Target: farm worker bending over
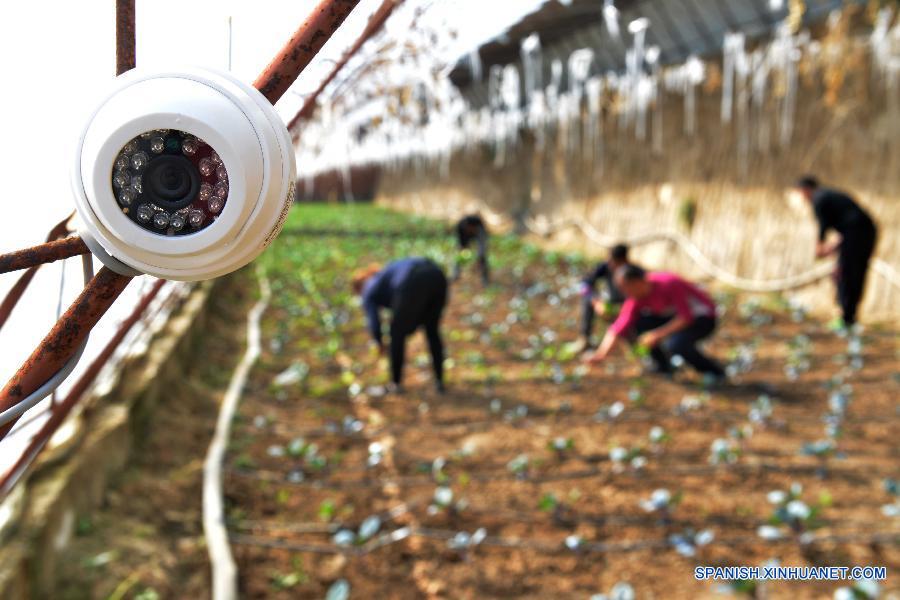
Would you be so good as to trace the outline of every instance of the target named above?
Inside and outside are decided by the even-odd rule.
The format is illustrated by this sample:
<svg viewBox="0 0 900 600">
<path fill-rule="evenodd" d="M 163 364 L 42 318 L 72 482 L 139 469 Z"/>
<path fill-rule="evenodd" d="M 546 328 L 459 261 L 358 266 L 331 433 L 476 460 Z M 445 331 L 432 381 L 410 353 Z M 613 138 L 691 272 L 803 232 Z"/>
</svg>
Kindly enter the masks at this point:
<svg viewBox="0 0 900 600">
<path fill-rule="evenodd" d="M 628 264 L 628 245 L 619 244 L 611 248 L 607 261 L 599 263 L 591 273 L 582 280 L 581 292 L 582 300 L 582 326 L 581 333 L 582 337 L 579 343 L 578 352 L 594 347 L 592 339 L 595 314 L 611 319 L 616 317 L 618 305 L 622 304 L 625 299 L 614 280 L 614 274 L 619 268 Z M 597 282 L 603 278 L 605 285 L 604 293 L 597 295 Z"/>
<path fill-rule="evenodd" d="M 838 253 L 838 264 L 834 275 L 837 289 L 837 298 L 842 310 L 843 327 L 851 327 L 856 321 L 857 308 L 863 295 L 869 262 L 874 250 L 877 236 L 877 229 L 871 217 L 846 193 L 821 187 L 815 177 L 807 176 L 798 181 L 797 188 L 813 207 L 819 226 L 819 239 L 816 249 L 816 257 L 821 258 Z M 826 243 L 826 235 L 831 228 L 840 234 L 838 239 Z"/>
<path fill-rule="evenodd" d="M 602 362 L 622 338 L 637 334 L 639 344 L 649 348 L 658 373 L 668 374 L 672 372 L 671 357 L 677 355 L 699 372 L 716 380 L 724 378 L 724 371 L 718 363 L 701 352 L 696 346 L 697 342 L 712 334 L 716 326 L 716 306 L 712 299 L 700 288 L 672 273 L 662 272 L 648 273 L 636 265 L 628 265 L 616 271 L 615 282 L 627 298 L 617 319 L 610 327 L 599 348 L 587 361 L 592 362 Z"/>
<path fill-rule="evenodd" d="M 375 265 L 356 274 L 353 279 L 354 290 L 361 295 L 370 333 L 378 348 L 380 354 L 384 354 L 379 308 L 389 308 L 392 312 L 390 327 L 390 361 L 393 385 L 399 389 L 405 358 L 405 341 L 420 327 L 424 327 L 431 356 L 437 390 L 443 392 L 443 369 L 444 351 L 439 329 L 439 322 L 447 301 L 447 280 L 441 269 L 431 260 L 424 258 L 405 258 L 391 263 L 382 269 Z"/>
<path fill-rule="evenodd" d="M 487 285 L 489 281 L 489 270 L 487 253 L 488 231 L 482 218 L 477 214 L 471 214 L 462 218 L 456 225 L 456 232 L 460 251 L 467 249 L 474 240 L 477 246 L 477 260 L 480 268 L 483 285 Z M 461 274 L 461 260 L 457 259 L 454 270 L 453 279 L 458 280 Z"/>
</svg>

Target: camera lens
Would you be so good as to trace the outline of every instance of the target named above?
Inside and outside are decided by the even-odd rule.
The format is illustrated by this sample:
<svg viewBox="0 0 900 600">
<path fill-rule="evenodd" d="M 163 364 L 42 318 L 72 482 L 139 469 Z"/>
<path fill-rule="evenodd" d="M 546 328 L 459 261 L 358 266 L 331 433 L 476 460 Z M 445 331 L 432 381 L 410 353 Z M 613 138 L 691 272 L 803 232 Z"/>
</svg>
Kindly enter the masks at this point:
<svg viewBox="0 0 900 600">
<path fill-rule="evenodd" d="M 174 155 L 161 155 L 150 160 L 144 179 L 146 198 L 166 210 L 174 211 L 186 207 L 192 203 L 200 188 L 200 175 L 198 170 L 186 157 Z"/>
<path fill-rule="evenodd" d="M 112 166 L 112 183 L 118 203 L 123 213 L 138 226 L 157 235 L 174 236 L 186 235 L 200 231 L 211 225 L 223 211 L 228 197 L 228 173 L 218 154 L 200 138 L 180 130 L 157 129 L 145 132 L 134 138 L 123 147 Z"/>
</svg>

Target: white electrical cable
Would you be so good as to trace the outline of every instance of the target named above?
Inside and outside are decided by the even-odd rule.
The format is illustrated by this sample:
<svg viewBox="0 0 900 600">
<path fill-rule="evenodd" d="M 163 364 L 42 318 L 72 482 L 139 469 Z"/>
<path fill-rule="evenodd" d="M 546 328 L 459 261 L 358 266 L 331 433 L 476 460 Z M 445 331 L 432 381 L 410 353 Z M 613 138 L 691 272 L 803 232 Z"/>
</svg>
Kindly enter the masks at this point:
<svg viewBox="0 0 900 600">
<path fill-rule="evenodd" d="M 72 372 L 82 356 L 88 342 L 86 337 L 73 356 L 67 361 L 63 367 L 34 392 L 13 406 L 0 413 L 0 427 L 17 419 L 53 392 Z M 90 253 L 82 256 L 84 281 L 86 285 L 93 276 L 93 268 Z"/>
<path fill-rule="evenodd" d="M 56 311 L 56 320 L 58 321 L 62 315 L 63 309 L 64 294 L 65 290 L 66 272 L 67 265 L 65 259 L 60 262 L 60 278 Z M 51 405 L 55 404 L 57 399 L 56 390 L 51 393 Z"/>
<path fill-rule="evenodd" d="M 230 548 L 225 520 L 222 478 L 222 468 L 231 428 L 240 398 L 250 370 L 261 353 L 261 335 L 260 322 L 271 296 L 269 280 L 260 268 L 258 275 L 261 293 L 258 301 L 249 312 L 247 318 L 247 350 L 234 372 L 222 402 L 214 434 L 205 459 L 203 470 L 203 490 L 202 494 L 203 528 L 211 564 L 213 589 L 212 600 L 237 600 L 237 568 Z"/>
<path fill-rule="evenodd" d="M 34 392 L 24 399 L 1 413 L 0 414 L 0 427 L 20 417 L 26 412 L 35 406 L 54 391 L 71 373 L 83 354 L 86 346 L 86 341 L 81 344 L 76 352 L 62 368 Z"/>
</svg>

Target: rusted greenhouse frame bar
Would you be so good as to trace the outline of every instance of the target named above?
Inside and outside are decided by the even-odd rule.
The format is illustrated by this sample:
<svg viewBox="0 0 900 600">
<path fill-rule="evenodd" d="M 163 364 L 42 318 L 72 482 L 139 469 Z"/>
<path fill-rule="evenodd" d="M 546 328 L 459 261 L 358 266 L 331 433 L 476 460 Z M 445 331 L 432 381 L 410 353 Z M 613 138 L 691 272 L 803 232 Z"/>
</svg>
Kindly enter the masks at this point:
<svg viewBox="0 0 900 600">
<path fill-rule="evenodd" d="M 384 0 L 377 10 L 371 15 L 364 30 L 355 42 L 343 55 L 328 75 L 320 84 L 313 93 L 306 98 L 303 105 L 295 116 L 287 125 L 290 132 L 298 123 L 311 117 L 315 109 L 317 99 L 328 85 L 332 82 L 349 61 L 373 35 L 381 29 L 394 10 L 403 0 Z"/>
<path fill-rule="evenodd" d="M 89 249 L 80 237 L 68 237 L 52 241 L 36 246 L 0 255 L 0 274 L 22 269 L 34 267 L 44 264 L 89 253 Z"/>
<path fill-rule="evenodd" d="M 136 67 L 136 34 L 135 11 L 135 0 L 116 0 L 116 74 L 120 75 Z"/>
<path fill-rule="evenodd" d="M 120 275 L 105 267 L 85 286 L 78 297 L 14 375 L 0 391 L 0 411 L 7 410 L 26 398 L 59 371 L 87 338 L 91 330 L 123 291 L 132 278 Z M 0 428 L 0 441 L 7 434 L 15 420 Z"/>
<path fill-rule="evenodd" d="M 24 273 L 19 278 L 9 291 L 6 296 L 0 304 L 0 328 L 2 328 L 34 277 L 40 265 L 36 265 L 31 267 Z M 46 240 L 48 242 L 67 236 L 70 232 L 68 224 L 72 216 L 71 214 L 55 225 L 48 234 Z"/>
<path fill-rule="evenodd" d="M 165 280 L 157 280 L 135 307 L 131 313 L 119 326 L 116 332 L 75 383 L 64 399 L 55 406 L 50 417 L 32 439 L 26 449 L 13 466 L 0 481 L 0 500 L 5 497 L 18 481 L 83 395 L 89 388 L 131 329 L 136 324 L 152 302 L 157 296 L 166 282 Z"/>
<path fill-rule="evenodd" d="M 314 10 L 300 26 L 288 42 L 253 84 L 273 105 L 277 102 L 316 55 L 325 43 L 341 25 L 360 0 L 321 0 Z"/>
</svg>

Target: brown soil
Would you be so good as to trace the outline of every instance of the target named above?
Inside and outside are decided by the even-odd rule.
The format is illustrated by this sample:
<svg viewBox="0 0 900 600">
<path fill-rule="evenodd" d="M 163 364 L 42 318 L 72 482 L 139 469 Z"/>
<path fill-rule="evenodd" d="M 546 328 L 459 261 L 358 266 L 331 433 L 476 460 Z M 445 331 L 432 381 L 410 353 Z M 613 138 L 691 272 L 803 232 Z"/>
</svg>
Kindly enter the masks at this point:
<svg viewBox="0 0 900 600">
<path fill-rule="evenodd" d="M 853 386 L 853 399 L 839 448 L 847 457 L 830 459 L 823 474 L 817 460 L 800 454 L 801 445 L 824 437 L 821 416 L 827 409 L 826 383 L 842 366 L 847 345 L 817 321 L 793 322 L 786 314 L 771 312 L 774 323 L 759 330 L 748 325 L 732 303 L 709 350 L 722 357 L 737 345 L 759 339 L 754 367 L 734 385 L 712 392 L 700 410 L 677 414 L 683 397 L 701 394 L 690 374 L 672 382 L 643 377 L 635 361 L 623 355 L 580 380 L 556 384 L 517 354 L 544 325 L 564 333 L 561 323 L 575 314 L 574 298 L 552 307 L 543 293 L 533 298 L 532 322 L 510 326 L 506 348 L 480 343 L 479 336 L 507 316 L 512 295 L 550 275 L 536 268 L 521 282 L 502 272 L 497 297 L 477 309 L 486 325 L 469 324 L 480 288 L 471 276 L 455 287 L 443 328 L 455 366 L 449 370 L 449 393 L 434 394 L 420 335 L 408 347 L 407 391 L 402 395 L 348 397 L 346 385 L 337 385 L 344 365 L 362 360 L 358 380 L 367 385 L 384 380 L 384 365 L 366 358 L 364 331 L 347 325 L 342 350 L 334 360 L 313 351 L 326 342 L 319 330 L 287 327 L 292 346 L 275 353 L 270 342 L 291 318 L 276 306 L 264 316 L 264 354 L 249 381 L 232 437 L 225 488 L 243 598 L 322 598 L 334 580 L 348 579 L 352 598 L 587 598 L 625 580 L 633 584 L 639 598 L 717 598 L 717 585 L 693 579 L 695 565 L 759 565 L 776 556 L 783 565 L 885 565 L 888 569 L 887 589 L 898 591 L 899 545 L 854 539 L 801 546 L 795 539 L 769 545 L 755 535 L 772 511 L 765 494 L 801 481 L 804 500 L 812 504 L 826 491 L 833 501 L 822 512 L 816 535 L 870 535 L 899 529 L 879 508 L 889 502 L 881 480 L 898 476 L 898 336 L 893 329 L 871 327 L 865 336 L 864 368 L 845 379 Z M 213 327 L 195 375 L 158 417 L 134 466 L 73 544 L 61 588 L 61 598 L 105 598 L 118 587 L 127 599 L 150 587 L 163 598 L 208 597 L 209 575 L 200 522 L 200 473 L 219 400 L 243 345 L 243 313 L 251 299 L 236 284 L 214 301 Z M 742 442 L 742 455 L 734 465 L 709 465 L 710 443 L 747 422 L 748 409 L 763 389 L 770 389 L 775 403 L 774 421 Z M 380 534 L 408 526 L 421 534 L 363 552 L 338 549 L 330 538 L 341 526 L 354 530 L 373 513 L 385 517 Z M 767 585 L 767 598 L 830 598 L 838 582 L 777 582 Z M 787 342 L 802 332 L 813 346 L 810 369 L 793 382 L 784 375 Z M 716 539 L 690 559 L 665 546 L 666 537 L 689 529 L 713 529 Z M 271 456 L 270 446 L 286 447 L 298 436 L 315 443 L 329 464 L 318 470 L 291 456 Z M 429 512 L 436 486 L 431 464 L 438 456 L 447 460 L 442 476 L 464 508 Z M 667 522 L 642 510 L 638 503 L 659 487 L 684 496 Z M 299 357 L 312 367 L 307 385 L 276 391 L 272 378 Z M 618 472 L 608 458 L 612 446 L 643 446 L 648 466 Z M 452 551 L 442 536 L 484 527 L 489 539 L 467 552 Z M 656 453 L 649 448 L 647 434 L 653 425 L 663 426 L 673 439 Z M 574 533 L 588 544 L 614 544 L 603 551 L 565 549 L 563 540 Z M 618 400 L 627 406 L 617 420 L 596 421 L 594 413 Z M 367 468 L 368 444 L 377 441 L 386 447 L 382 464 Z M 522 453 L 531 458 L 526 476 L 516 476 L 506 465 Z M 346 416 L 366 425 L 356 434 L 335 433 Z M 574 447 L 557 455 L 547 446 L 557 436 L 573 439 Z M 88 559 L 110 551 L 114 559 L 99 567 L 88 567 Z M 643 402 L 630 402 L 629 389 L 642 384 Z M 539 508 L 548 493 L 557 499 L 556 508 Z M 475 351 L 482 353 L 486 367 L 476 365 Z M 563 363 L 569 374 L 579 363 Z M 492 367 L 503 377 L 491 382 Z M 299 470 L 304 481 L 289 480 Z"/>
<path fill-rule="evenodd" d="M 415 365 L 408 370 L 406 394 L 377 397 L 364 393 L 350 401 L 345 386 L 327 391 L 316 378 L 337 380 L 342 356 L 332 363 L 318 359 L 313 352 L 299 352 L 313 373 L 306 391 L 273 393 L 270 381 L 298 355 L 266 351 L 242 403 L 227 491 L 243 593 L 246 598 L 321 598 L 334 580 L 347 578 L 354 598 L 586 598 L 624 580 L 635 586 L 639 598 L 695 598 L 716 596 L 715 584 L 694 581 L 695 565 L 759 565 L 776 556 L 785 565 L 886 565 L 892 574 L 900 567 L 898 546 L 866 541 L 766 544 L 755 533 L 773 511 L 765 493 L 803 482 L 803 499 L 812 504 L 826 491 L 833 503 L 823 510 L 816 535 L 870 534 L 898 529 L 879 509 L 890 499 L 882 490 L 882 479 L 898 475 L 897 333 L 873 328 L 865 337 L 865 367 L 845 380 L 853 385 L 853 400 L 839 449 L 847 458 L 829 460 L 822 474 L 817 459 L 800 455 L 801 445 L 824 437 L 821 415 L 827 410 L 826 382 L 837 370 L 848 345 L 815 321 L 795 323 L 786 315 L 772 312 L 773 324 L 757 330 L 738 317 L 734 304 L 709 349 L 722 357 L 735 345 L 759 338 L 756 363 L 736 384 L 712 393 L 702 409 L 678 417 L 676 409 L 685 396 L 700 394 L 690 374 L 672 382 L 643 378 L 644 401 L 637 407 L 627 397 L 641 370 L 633 359 L 622 356 L 576 383 L 555 384 L 516 354 L 543 325 L 565 332 L 560 323 L 574 313 L 573 298 L 551 307 L 545 294 L 536 296 L 532 323 L 510 326 L 507 350 L 481 343 L 477 338 L 489 328 L 466 323 L 480 290 L 473 277 L 455 288 L 444 329 L 455 365 L 450 371 L 450 393 L 440 397 L 431 390 L 423 340 L 417 336 L 407 351 Z M 382 534 L 406 526 L 430 532 L 363 553 L 336 552 L 330 538 L 339 526 L 355 530 L 366 517 L 400 508 L 407 510 L 383 524 Z M 743 441 L 740 459 L 732 466 L 709 465 L 710 443 L 746 421 L 750 404 L 767 388 L 776 402 L 774 422 Z M 502 281 L 498 298 L 478 310 L 487 324 L 504 320 L 513 293 L 552 275 L 533 270 L 525 282 Z M 787 341 L 802 333 L 808 335 L 814 348 L 810 370 L 791 383 L 784 374 Z M 330 465 L 321 471 L 305 467 L 301 459 L 269 455 L 271 445 L 286 447 L 297 436 L 316 443 Z M 669 534 L 712 528 L 717 540 L 690 559 L 660 545 Z M 428 512 L 437 484 L 431 474 L 432 460 L 446 458 L 446 483 L 467 505 L 460 510 Z M 768 598 L 829 598 L 838 583 L 770 583 Z M 659 487 L 684 494 L 668 524 L 642 510 L 638 504 Z M 643 446 L 649 463 L 643 470 L 616 472 L 607 457 L 611 446 Z M 465 554 L 452 550 L 440 536 L 484 527 L 489 541 Z M 562 543 L 572 533 L 588 542 L 622 544 L 649 542 L 647 549 L 571 552 Z M 662 425 L 673 438 L 660 453 L 649 451 L 647 437 L 652 425 Z M 488 367 L 499 367 L 503 381 L 492 384 L 466 357 L 481 351 Z M 627 408 L 615 422 L 597 422 L 593 417 L 599 407 L 622 400 Z M 361 433 L 350 435 L 328 433 L 348 415 L 367 424 Z M 348 332 L 344 344 L 358 361 L 364 354 L 365 333 Z M 382 464 L 367 469 L 368 445 L 375 440 L 387 448 Z M 506 465 L 521 453 L 530 456 L 528 475 L 518 479 Z M 289 332 L 306 349 L 325 343 L 314 330 Z M 289 317 L 275 309 L 266 318 L 266 336 L 272 336 Z M 370 360 L 359 378 L 364 383 L 383 380 L 384 372 Z M 556 435 L 573 439 L 574 448 L 558 455 L 547 447 Z M 549 493 L 559 500 L 555 509 L 541 510 L 538 503 Z M 292 483 L 287 477 L 301 469 L 305 481 Z M 334 504 L 333 516 L 319 512 L 325 502 Z M 490 409 L 493 398 L 502 402 L 499 414 Z M 527 408 L 525 416 L 513 417 L 518 406 Z M 898 581 L 891 577 L 887 588 L 897 589 Z M 563 366 L 571 374 L 577 361 Z"/>
</svg>

